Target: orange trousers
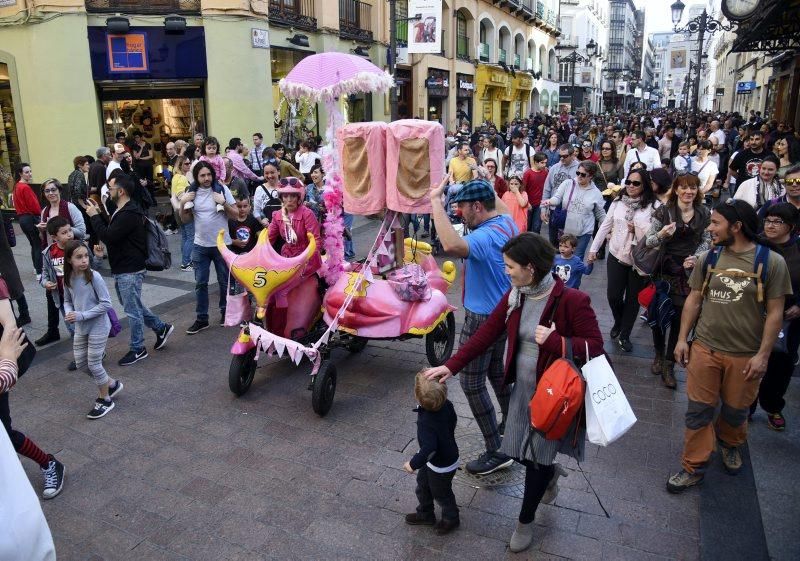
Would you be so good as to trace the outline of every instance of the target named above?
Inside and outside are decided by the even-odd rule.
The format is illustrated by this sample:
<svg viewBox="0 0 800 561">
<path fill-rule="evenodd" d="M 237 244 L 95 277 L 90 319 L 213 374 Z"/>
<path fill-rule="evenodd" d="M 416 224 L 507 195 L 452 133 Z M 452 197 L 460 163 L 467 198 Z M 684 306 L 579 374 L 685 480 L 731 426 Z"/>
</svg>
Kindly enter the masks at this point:
<svg viewBox="0 0 800 561">
<path fill-rule="evenodd" d="M 690 473 L 702 473 L 715 448 L 715 438 L 728 447 L 738 447 L 747 441 L 747 417 L 750 404 L 757 398 L 760 379 L 745 380 L 744 370 L 751 357 L 730 355 L 714 351 L 696 341 L 692 344 L 687 372 L 687 387 L 688 405 L 685 420 L 685 436 L 681 467 Z M 714 419 L 716 408 L 721 403 L 719 415 Z"/>
</svg>

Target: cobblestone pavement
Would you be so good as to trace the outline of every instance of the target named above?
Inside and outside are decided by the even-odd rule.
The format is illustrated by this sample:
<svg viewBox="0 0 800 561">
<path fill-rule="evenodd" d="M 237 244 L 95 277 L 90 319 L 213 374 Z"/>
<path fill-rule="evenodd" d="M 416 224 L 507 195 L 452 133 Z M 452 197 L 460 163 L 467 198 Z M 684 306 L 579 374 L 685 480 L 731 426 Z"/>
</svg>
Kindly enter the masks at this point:
<svg viewBox="0 0 800 561">
<path fill-rule="evenodd" d="M 107 367 L 126 384 L 114 411 L 99 422 L 85 419 L 96 390 L 86 375 L 65 370 L 71 355 L 70 342 L 64 340 L 40 352 L 36 365 L 19 383 L 11 398 L 14 423 L 66 465 L 66 485 L 60 497 L 43 503 L 60 560 L 424 559 L 697 559 L 701 556 L 699 492 L 670 496 L 663 487 L 669 472 L 678 466 L 685 401 L 683 372 L 676 392 L 665 389 L 649 371 L 650 333 L 642 323 L 634 331 L 635 352 L 622 356 L 609 346 L 619 378 L 640 422 L 621 440 L 606 449 L 589 444 L 583 469 L 611 516 L 606 518 L 574 462 L 563 459 L 570 472 L 554 505 L 542 505 L 537 514 L 534 547 L 515 556 L 506 549 L 520 506 L 519 469 L 494 482 L 476 481 L 459 472 L 455 485 L 463 525 L 451 535 L 438 537 L 427 528 L 406 526 L 402 515 L 415 509 L 414 480 L 401 466 L 416 451 L 413 375 L 426 364 L 423 341 L 371 342 L 361 354 L 333 351 L 339 381 L 332 410 L 324 419 L 312 413 L 308 380 L 309 366 L 263 358 L 250 391 L 238 399 L 227 389 L 229 350 L 238 330 L 215 326 L 191 338 L 183 333 L 193 319 L 194 298 L 185 277 L 172 283 L 172 293 L 154 308 L 177 327 L 166 348 L 133 367 L 119 368 L 115 362 L 127 349 L 128 331 L 109 341 Z M 464 461 L 480 452 L 480 437 L 457 380 L 448 386 L 459 417 L 458 436 Z M 611 324 L 604 293 L 606 267 L 602 261 L 584 281 L 606 334 Z M 152 275 L 145 293 L 169 285 L 164 275 Z M 38 492 L 41 487 L 41 474 L 25 459 L 24 466 Z M 25 248 L 17 248 L 18 263 L 23 263 Z M 454 288 L 448 297 L 457 304 L 459 291 Z"/>
</svg>

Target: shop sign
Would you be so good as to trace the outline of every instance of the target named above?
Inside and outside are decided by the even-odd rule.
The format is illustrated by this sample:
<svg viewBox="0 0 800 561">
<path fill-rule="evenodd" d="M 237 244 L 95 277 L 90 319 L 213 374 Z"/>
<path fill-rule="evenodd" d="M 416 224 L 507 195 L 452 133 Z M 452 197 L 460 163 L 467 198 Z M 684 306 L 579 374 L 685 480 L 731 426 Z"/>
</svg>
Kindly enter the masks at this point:
<svg viewBox="0 0 800 561">
<path fill-rule="evenodd" d="M 407 4 L 407 11 L 409 15 L 419 16 L 419 19 L 410 19 L 407 27 L 408 31 L 407 44 L 409 53 L 428 53 L 439 54 L 442 50 L 442 0 L 409 0 Z"/>
<path fill-rule="evenodd" d="M 252 28 L 251 33 L 252 47 L 255 48 L 269 49 L 269 33 L 267 29 Z"/>
<path fill-rule="evenodd" d="M 464 98 L 472 97 L 475 87 L 472 76 L 462 75 L 457 75 L 458 85 L 457 97 Z"/>
<path fill-rule="evenodd" d="M 739 94 L 751 94 L 756 88 L 756 81 L 747 81 L 745 82 L 737 82 L 737 86 L 736 93 Z"/>
<path fill-rule="evenodd" d="M 440 70 L 431 69 L 425 83 L 426 83 L 426 87 L 429 91 L 429 95 L 439 97 L 449 97 L 449 72 Z"/>
<path fill-rule="evenodd" d="M 147 53 L 147 34 L 143 32 L 138 33 L 130 33 L 121 35 L 109 34 L 107 36 L 109 72 L 114 73 L 145 72 L 149 72 Z"/>
<path fill-rule="evenodd" d="M 12 6 L 16 5 L 17 1 L 18 0 L 0 0 L 0 7 L 5 7 Z"/>
</svg>

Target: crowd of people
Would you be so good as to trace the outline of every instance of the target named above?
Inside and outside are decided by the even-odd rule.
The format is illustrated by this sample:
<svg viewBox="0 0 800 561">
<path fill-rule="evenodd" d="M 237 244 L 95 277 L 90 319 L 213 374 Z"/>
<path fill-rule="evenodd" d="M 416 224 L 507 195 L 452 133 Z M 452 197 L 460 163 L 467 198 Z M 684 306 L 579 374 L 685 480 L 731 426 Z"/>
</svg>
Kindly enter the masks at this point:
<svg viewBox="0 0 800 561">
<path fill-rule="evenodd" d="M 569 339 L 578 364 L 604 353 L 602 332 L 581 282 L 605 258 L 607 299 L 613 323 L 609 336 L 622 352 L 632 352 L 631 334 L 641 313 L 642 293 L 652 288 L 654 305 L 645 306 L 655 351 L 651 370 L 667 388 L 676 389 L 675 364 L 687 370 L 686 438 L 680 470 L 668 479 L 667 490 L 678 493 L 702 481 L 717 437 L 725 468 L 734 475 L 742 468 L 740 447 L 746 440 L 748 422 L 760 404 L 772 429 L 785 431 L 784 400 L 800 344 L 800 146 L 796 132 L 785 124 L 761 120 L 759 115 L 689 115 L 676 111 L 640 113 L 536 115 L 497 127 L 488 122 L 472 130 L 466 122 L 448 137 L 447 176 L 430 190 L 431 215 L 405 215 L 406 233 L 431 238 L 436 249 L 464 261 L 463 323 L 457 353 L 444 364 L 418 374 L 415 393 L 420 406 L 418 427 L 421 451 L 403 467 L 417 474 L 418 510 L 405 518 L 409 524 L 433 524 L 441 535 L 460 525 L 451 483 L 459 462 L 454 436 L 456 418 L 442 382 L 457 374 L 486 450 L 464 467 L 471 474 L 486 475 L 519 462 L 525 466 L 525 491 L 518 524 L 510 541 L 511 551 L 526 550 L 533 538 L 533 521 L 539 503 L 554 501 L 564 469 L 556 462 L 557 452 L 583 459 L 586 424 L 577 416 L 567 437 L 553 440 L 531 430 L 528 403 L 541 376 Z M 89 371 L 99 393 L 86 417 L 97 420 L 111 411 L 124 384 L 104 370 L 105 346 L 116 319 L 104 279 L 96 270 L 106 258 L 130 327 L 130 346 L 117 365 L 126 367 L 146 358 L 145 326 L 155 333 L 154 350 L 163 349 L 174 329 L 141 303 L 147 253 L 145 217 L 157 211 L 152 150 L 135 132 L 129 145 L 123 132 L 114 146 L 98 148 L 95 157 L 77 156 L 67 182 L 44 180 L 36 197 L 31 165 L 17 165 L 13 195 L 19 226 L 30 245 L 35 274 L 46 293 L 49 326 L 36 347 L 59 340 L 62 319 L 73 338 L 74 359 L 68 368 Z M 315 142 L 303 139 L 292 158 L 283 145 L 264 146 L 261 133 L 254 133 L 250 150 L 239 137 L 230 139 L 226 151 L 215 137 L 194 136 L 192 145 L 180 140 L 166 146 L 169 158 L 162 174 L 173 212 L 162 213 L 162 226 L 181 235 L 181 270 L 195 273 L 196 315 L 186 331 L 190 336 L 210 327 L 209 281 L 212 263 L 219 286 L 220 324 L 225 324 L 227 294 L 238 290 L 216 245 L 218 231 L 235 254 L 251 250 L 261 229 L 283 256 L 302 254 L 313 235 L 319 248 L 303 274 L 314 274 L 321 265 L 320 239 L 325 213 L 325 174 Z M 10 341 L 31 318 L 7 239 L 0 239 L 0 322 Z M 16 451 L 40 464 L 45 475 L 44 498 L 56 497 L 64 484 L 64 466 L 11 426 L 7 388 L 1 393 L 0 414 Z M 9 341 L 0 350 L 2 373 L 17 347 Z M 644 272 L 637 257 L 642 251 L 656 256 L 652 270 Z M 270 308 L 272 329 L 289 310 Z M 347 239 L 344 257 L 355 258 L 352 239 Z M 499 416 L 488 391 L 487 379 L 501 410 Z M 434 502 L 442 505 L 442 519 L 436 522 Z"/>
</svg>

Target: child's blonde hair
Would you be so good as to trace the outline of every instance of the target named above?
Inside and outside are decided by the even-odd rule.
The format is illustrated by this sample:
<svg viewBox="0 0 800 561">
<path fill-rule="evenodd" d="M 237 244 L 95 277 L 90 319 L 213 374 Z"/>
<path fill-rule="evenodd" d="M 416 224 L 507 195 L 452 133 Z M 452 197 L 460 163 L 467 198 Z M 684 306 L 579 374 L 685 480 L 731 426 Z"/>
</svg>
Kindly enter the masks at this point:
<svg viewBox="0 0 800 561">
<path fill-rule="evenodd" d="M 416 399 L 420 405 L 426 410 L 431 411 L 437 411 L 442 408 L 447 398 L 447 386 L 437 380 L 430 380 L 425 377 L 423 370 L 416 374 L 414 391 Z"/>
</svg>

